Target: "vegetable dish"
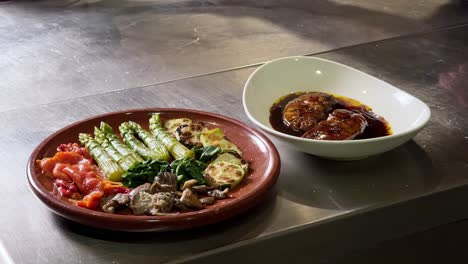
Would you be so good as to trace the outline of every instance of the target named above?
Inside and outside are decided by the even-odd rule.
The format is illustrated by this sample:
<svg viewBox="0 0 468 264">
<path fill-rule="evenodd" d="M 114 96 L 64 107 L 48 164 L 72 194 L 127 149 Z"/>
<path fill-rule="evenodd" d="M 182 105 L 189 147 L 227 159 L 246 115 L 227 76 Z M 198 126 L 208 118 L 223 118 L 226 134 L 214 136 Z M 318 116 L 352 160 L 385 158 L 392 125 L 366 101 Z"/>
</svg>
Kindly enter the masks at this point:
<svg viewBox="0 0 468 264">
<path fill-rule="evenodd" d="M 123 122 L 115 130 L 107 123 L 101 122 L 99 126 L 94 128 L 94 135 L 83 133 L 78 134 L 78 142 L 61 144 L 53 157 L 46 157 L 37 161 L 43 175 L 53 182 L 53 193 L 81 207 L 112 213 L 142 215 L 163 215 L 202 209 L 220 199 L 228 198 L 230 193 L 245 177 L 249 170 L 249 165 L 242 157 L 242 150 L 233 142 L 228 139 L 220 128 L 209 126 L 201 122 L 194 122 L 187 118 L 174 118 L 163 122 L 159 113 L 153 113 L 149 119 L 149 130 L 144 129 L 141 124 L 131 121 Z"/>
</svg>

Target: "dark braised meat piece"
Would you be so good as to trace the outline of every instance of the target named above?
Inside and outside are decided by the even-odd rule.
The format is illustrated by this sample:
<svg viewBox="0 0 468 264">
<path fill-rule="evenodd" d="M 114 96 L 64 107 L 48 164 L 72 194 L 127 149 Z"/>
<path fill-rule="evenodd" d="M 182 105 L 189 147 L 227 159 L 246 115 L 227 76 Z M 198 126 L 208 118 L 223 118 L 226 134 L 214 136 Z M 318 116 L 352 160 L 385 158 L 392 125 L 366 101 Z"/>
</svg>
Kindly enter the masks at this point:
<svg viewBox="0 0 468 264">
<path fill-rule="evenodd" d="M 285 107 L 283 113 L 283 121 L 285 125 L 296 131 L 305 132 L 315 126 L 321 121 L 326 119 L 328 114 L 332 111 L 336 101 L 334 97 L 327 94 L 315 92 L 311 92 L 302 95 L 290 101 Z"/>
<path fill-rule="evenodd" d="M 161 186 L 166 185 L 165 188 L 170 189 L 165 191 L 176 191 L 177 187 L 177 177 L 175 174 L 167 172 L 163 172 L 156 176 L 154 180 L 155 183 L 159 183 Z"/>
<path fill-rule="evenodd" d="M 114 213 L 116 208 L 123 206 L 127 206 L 130 202 L 129 194 L 125 194 L 119 193 L 114 195 L 113 195 L 103 198 L 100 202 L 101 207 L 104 212 L 110 213 Z"/>
<path fill-rule="evenodd" d="M 302 137 L 306 138 L 322 140 L 350 140 L 361 134 L 365 129 L 368 123 L 365 118 L 362 114 L 357 113 L 347 110 L 342 109 L 338 109 L 333 111 L 326 120 L 319 122 L 319 124 L 311 129 L 305 133 Z"/>
</svg>

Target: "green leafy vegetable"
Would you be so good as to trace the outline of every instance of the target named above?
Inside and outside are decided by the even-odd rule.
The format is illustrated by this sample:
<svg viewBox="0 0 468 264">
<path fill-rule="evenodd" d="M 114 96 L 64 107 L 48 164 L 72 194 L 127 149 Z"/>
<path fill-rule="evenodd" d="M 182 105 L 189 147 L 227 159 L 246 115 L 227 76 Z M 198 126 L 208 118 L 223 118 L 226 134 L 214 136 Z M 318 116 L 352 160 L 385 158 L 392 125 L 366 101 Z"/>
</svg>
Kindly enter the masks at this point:
<svg viewBox="0 0 468 264">
<path fill-rule="evenodd" d="M 197 148 L 193 148 L 191 149 L 195 152 L 196 158 L 196 159 L 206 163 L 215 158 L 218 154 L 222 152 L 222 149 L 218 147 L 214 146 L 206 146 L 208 147 Z"/>
<path fill-rule="evenodd" d="M 196 179 L 198 184 L 205 184 L 205 180 L 203 176 L 203 173 L 207 166 L 207 164 L 193 158 L 187 157 L 175 160 L 170 164 L 171 168 L 171 171 L 177 175 L 177 180 L 179 185 L 182 185 L 186 181 L 190 179 Z"/>
<path fill-rule="evenodd" d="M 154 182 L 154 177 L 161 173 L 169 170 L 169 166 L 168 162 L 161 160 L 148 160 L 144 162 L 137 164 L 133 167 L 132 167 L 122 176 L 124 185 L 131 188 L 136 187 L 147 182 Z"/>
</svg>

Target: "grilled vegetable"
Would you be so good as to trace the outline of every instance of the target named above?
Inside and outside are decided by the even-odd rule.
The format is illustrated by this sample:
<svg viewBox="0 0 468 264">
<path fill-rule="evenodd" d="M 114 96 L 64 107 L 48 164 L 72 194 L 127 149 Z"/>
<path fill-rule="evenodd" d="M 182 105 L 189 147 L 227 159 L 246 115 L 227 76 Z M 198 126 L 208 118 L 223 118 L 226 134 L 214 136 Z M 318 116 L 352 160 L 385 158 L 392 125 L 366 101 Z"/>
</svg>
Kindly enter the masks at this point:
<svg viewBox="0 0 468 264">
<path fill-rule="evenodd" d="M 177 131 L 176 133 L 177 128 L 178 128 L 183 125 L 188 125 L 192 124 L 192 121 L 190 119 L 186 118 L 177 118 L 175 119 L 171 119 L 167 120 L 164 124 L 164 128 L 172 137 L 177 138 Z"/>
<path fill-rule="evenodd" d="M 207 183 L 211 186 L 218 187 L 227 186 L 231 189 L 235 188 L 242 180 L 245 174 L 244 169 L 240 165 L 224 161 L 219 161 L 210 163 L 204 172 L 204 177 Z"/>
<path fill-rule="evenodd" d="M 220 148 L 224 151 L 233 151 L 237 153 L 241 156 L 242 156 L 242 152 L 239 147 L 238 147 L 233 143 L 226 138 L 223 132 L 220 128 L 214 128 L 216 129 L 207 130 L 203 131 L 200 135 L 200 140 L 204 147 L 211 146 L 216 146 Z"/>
<path fill-rule="evenodd" d="M 127 122 L 129 123 L 133 130 L 144 143 L 147 146 L 152 150 L 159 154 L 160 155 L 162 160 L 170 161 L 170 156 L 168 151 L 163 144 L 159 141 L 149 132 L 142 128 L 139 124 L 132 121 Z"/>
<path fill-rule="evenodd" d="M 167 132 L 163 128 L 159 113 L 154 113 L 149 121 L 150 129 L 152 133 L 156 138 L 158 140 L 162 143 L 173 157 L 177 159 L 185 157 L 189 157 L 194 158 L 196 154 L 191 150 L 186 147 L 178 141 Z"/>
<path fill-rule="evenodd" d="M 201 161 L 204 162 L 208 162 L 213 159 L 220 153 L 223 151 L 218 147 L 212 146 L 206 146 L 208 147 L 198 148 L 192 148 L 196 155 L 196 159 Z"/>
<path fill-rule="evenodd" d="M 99 167 L 109 180 L 114 181 L 120 181 L 122 176 L 125 172 L 119 164 L 115 162 L 112 158 L 99 144 L 99 143 L 94 140 L 91 135 L 83 133 L 79 133 L 79 140 L 82 145 L 86 147 L 86 148 L 98 165 Z"/>
<path fill-rule="evenodd" d="M 101 121 L 99 129 L 105 136 L 115 149 L 123 156 L 135 161 L 136 162 L 142 162 L 145 160 L 141 157 L 120 140 L 118 136 L 114 133 L 112 127 L 106 123 Z"/>
<path fill-rule="evenodd" d="M 222 153 L 213 161 L 208 165 L 204 172 L 204 177 L 207 183 L 212 186 L 216 187 L 220 187 L 229 186 L 230 190 L 234 188 L 242 181 L 248 170 L 247 164 L 237 156 L 230 153 Z"/>
<path fill-rule="evenodd" d="M 119 130 L 123 138 L 123 141 L 132 149 L 138 154 L 142 157 L 148 160 L 148 159 L 152 159 L 156 160 L 160 159 L 164 160 L 166 157 L 164 153 L 159 153 L 149 148 L 137 138 L 135 136 L 135 132 L 132 127 L 130 123 L 126 122 L 124 122 L 119 126 Z"/>
<path fill-rule="evenodd" d="M 110 142 L 109 139 L 107 139 L 105 135 L 99 128 L 95 127 L 94 131 L 96 143 L 97 141 L 101 146 L 112 158 L 115 161 L 126 171 L 127 170 L 131 167 L 140 162 L 136 160 L 135 160 L 130 156 L 124 156 L 119 153 Z"/>
<path fill-rule="evenodd" d="M 248 170 L 248 165 L 246 161 L 242 160 L 235 152 L 231 153 L 229 152 L 225 152 L 221 154 L 215 159 L 216 162 L 220 161 L 224 161 L 236 164 L 242 167 L 246 174 Z"/>
</svg>

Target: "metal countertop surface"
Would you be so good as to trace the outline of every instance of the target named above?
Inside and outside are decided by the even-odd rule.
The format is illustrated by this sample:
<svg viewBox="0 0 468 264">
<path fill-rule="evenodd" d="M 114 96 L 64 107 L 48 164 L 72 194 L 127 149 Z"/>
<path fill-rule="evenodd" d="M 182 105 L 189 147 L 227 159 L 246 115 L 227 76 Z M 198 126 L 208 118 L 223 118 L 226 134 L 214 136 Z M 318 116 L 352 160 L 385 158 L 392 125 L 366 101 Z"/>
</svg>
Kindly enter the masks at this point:
<svg viewBox="0 0 468 264">
<path fill-rule="evenodd" d="M 282 236 L 294 238 L 296 231 L 319 229 L 322 224 L 344 221 L 374 211 L 392 208 L 392 217 L 409 210 L 416 214 L 421 206 L 411 206 L 412 201 L 433 201 L 437 195 L 451 192 L 466 199 L 468 192 L 457 193 L 467 186 L 468 174 L 468 121 L 466 113 L 468 108 L 468 27 L 462 24 L 468 19 L 466 6 L 454 2 L 418 1 L 420 10 L 401 0 L 389 5 L 370 1 L 319 2 L 316 10 L 304 1 L 266 1 L 256 4 L 240 1 L 128 1 L 68 2 L 48 1 L 36 3 L 20 2 L 0 2 L 0 62 L 1 90 L 5 92 L 0 99 L 0 151 L 3 183 L 0 204 L 2 211 L 0 230 L 0 262 L 10 263 L 119 263 L 183 261 L 189 257 L 197 262 L 214 250 L 223 252 L 267 241 L 278 242 Z M 259 207 L 227 221 L 210 226 L 181 232 L 153 233 L 125 233 L 104 231 L 83 226 L 54 215 L 29 190 L 25 174 L 26 162 L 33 149 L 50 134 L 67 125 L 88 117 L 113 111 L 149 107 L 172 107 L 196 109 L 223 114 L 253 126 L 244 113 L 240 99 L 244 83 L 257 66 L 246 66 L 285 55 L 298 55 L 318 52 L 316 56 L 336 61 L 366 72 L 414 95 L 429 105 L 433 115 L 428 126 L 409 143 L 385 154 L 354 162 L 329 161 L 300 153 L 272 138 L 283 160 L 280 177 L 272 193 Z M 433 221 L 420 226 L 444 224 L 449 218 L 437 217 L 438 212 L 432 212 Z M 205 31 L 207 37 L 178 49 L 198 34 Z M 460 211 L 456 198 L 446 199 L 451 211 Z M 310 25 L 294 30 L 298 23 Z M 373 42 L 390 36 L 396 38 Z"/>
</svg>

